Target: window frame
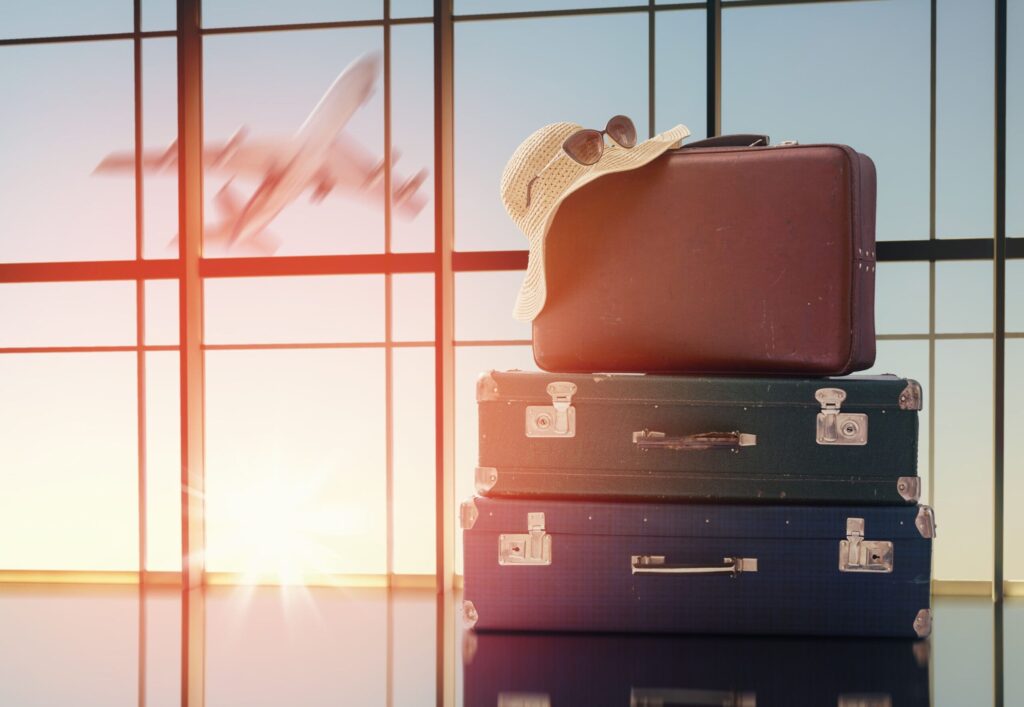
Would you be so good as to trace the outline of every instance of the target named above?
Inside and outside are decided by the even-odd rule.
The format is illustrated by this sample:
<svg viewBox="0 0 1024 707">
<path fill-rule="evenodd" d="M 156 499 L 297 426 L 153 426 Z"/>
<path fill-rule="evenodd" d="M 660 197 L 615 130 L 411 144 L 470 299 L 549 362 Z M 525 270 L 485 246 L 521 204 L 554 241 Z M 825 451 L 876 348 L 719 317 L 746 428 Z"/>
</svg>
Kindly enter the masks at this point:
<svg viewBox="0 0 1024 707">
<path fill-rule="evenodd" d="M 201 562 L 203 543 L 203 355 L 216 347 L 202 342 L 203 283 L 207 278 L 259 276 L 373 274 L 384 275 L 384 339 L 386 402 L 387 573 L 382 576 L 350 578 L 362 584 L 450 588 L 459 584 L 454 572 L 455 499 L 454 494 L 454 357 L 457 346 L 529 345 L 530 341 L 456 341 L 454 334 L 454 273 L 526 270 L 526 250 L 461 252 L 454 249 L 453 203 L 454 107 L 454 27 L 456 23 L 605 14 L 646 14 L 648 18 L 648 134 L 655 132 L 655 30 L 658 13 L 691 9 L 705 11 L 707 28 L 707 121 L 709 135 L 721 132 L 722 12 L 737 7 L 817 3 L 831 0 L 717 0 L 603 8 L 454 15 L 453 0 L 435 0 L 433 16 L 392 18 L 389 0 L 383 0 L 382 19 L 241 27 L 201 27 L 201 0 L 177 0 L 178 30 L 142 31 L 141 0 L 135 0 L 133 32 L 74 36 L 0 39 L 0 46 L 89 41 L 132 40 L 134 53 L 135 235 L 135 260 L 0 264 L 0 282 L 34 282 L 126 280 L 136 281 L 136 343 L 126 347 L 29 347 L 0 349 L 0 353 L 127 350 L 136 352 L 138 377 L 139 582 L 181 581 L 188 587 L 232 578 L 207 577 Z M 391 201 L 385 198 L 383 254 L 203 259 L 201 253 L 203 178 L 200 164 L 203 129 L 202 100 L 202 38 L 227 33 L 271 32 L 356 27 L 380 27 L 383 35 L 384 154 L 391 152 L 391 27 L 409 24 L 432 25 L 434 40 L 434 251 L 417 253 L 391 253 Z M 1007 23 L 1005 0 L 995 0 L 995 212 L 992 238 L 939 239 L 936 233 L 936 0 L 931 0 L 930 93 L 929 232 L 926 237 L 876 243 L 879 262 L 929 262 L 929 324 L 928 333 L 879 335 L 879 340 L 927 340 L 929 349 L 929 391 L 934 390 L 936 341 L 948 339 L 992 339 L 993 345 L 994 486 L 992 582 L 974 582 L 965 590 L 1001 599 L 1006 588 L 1024 593 L 1024 582 L 1003 583 L 1003 497 L 1005 405 L 1005 339 L 1024 338 L 1024 332 L 1006 332 L 1006 258 L 1024 258 L 1024 237 L 1006 237 Z M 407 346 L 434 347 L 435 368 L 435 575 L 418 576 L 393 572 L 393 349 Z M 175 36 L 178 50 L 178 127 L 180 244 L 177 259 L 143 259 L 142 84 L 142 45 L 146 39 Z M 182 572 L 172 578 L 146 569 L 146 352 L 171 349 L 180 354 L 182 483 L 182 525 Z M 935 324 L 936 262 L 987 260 L 993 265 L 993 328 L 991 333 L 938 333 Z M 429 273 L 434 277 L 434 341 L 394 342 L 392 276 L 406 273 Z M 145 344 L 145 281 L 172 278 L 179 282 L 179 345 L 161 346 Z M 934 452 L 935 399 L 928 395 L 929 449 Z M 391 193 L 391 162 L 384 159 L 384 192 Z M 927 474 L 930 497 L 934 488 L 934 453 L 930 453 Z M 964 582 L 950 583 L 952 591 L 965 592 Z M 336 584 L 345 577 L 322 578 Z M 935 582 L 936 593 L 942 593 L 942 582 Z"/>
</svg>

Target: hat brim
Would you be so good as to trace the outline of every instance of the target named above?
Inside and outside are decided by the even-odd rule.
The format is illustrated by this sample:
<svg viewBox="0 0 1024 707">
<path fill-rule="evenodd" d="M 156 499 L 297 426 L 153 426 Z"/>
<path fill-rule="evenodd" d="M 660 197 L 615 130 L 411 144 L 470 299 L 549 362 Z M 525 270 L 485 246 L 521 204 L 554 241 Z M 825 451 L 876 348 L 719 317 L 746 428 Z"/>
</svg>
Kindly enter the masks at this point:
<svg viewBox="0 0 1024 707">
<path fill-rule="evenodd" d="M 614 145 L 608 147 L 600 160 L 574 180 L 546 207 L 548 211 L 542 219 L 533 220 L 538 225 L 527 236 L 529 244 L 529 255 L 526 273 L 515 303 L 513 315 L 518 320 L 531 321 L 541 312 L 546 300 L 545 254 L 547 234 L 561 204 L 571 194 L 603 176 L 642 167 L 669 150 L 680 146 L 682 140 L 691 134 L 685 125 L 678 125 L 673 128 L 651 138 L 628 150 Z"/>
</svg>

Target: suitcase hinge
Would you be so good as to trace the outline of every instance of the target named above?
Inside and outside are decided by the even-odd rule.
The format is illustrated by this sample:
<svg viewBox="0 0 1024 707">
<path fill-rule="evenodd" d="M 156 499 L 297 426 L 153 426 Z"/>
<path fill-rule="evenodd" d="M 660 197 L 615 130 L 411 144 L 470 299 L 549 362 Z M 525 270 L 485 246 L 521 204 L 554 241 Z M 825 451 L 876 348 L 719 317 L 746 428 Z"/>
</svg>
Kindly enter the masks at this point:
<svg viewBox="0 0 1024 707">
<path fill-rule="evenodd" d="M 839 542 L 839 571 L 844 572 L 868 572 L 889 573 L 893 572 L 893 542 L 887 541 L 864 540 L 864 518 L 847 518 L 847 538 Z"/>
<path fill-rule="evenodd" d="M 526 406 L 526 437 L 559 437 L 568 438 L 575 437 L 575 410 L 571 404 L 572 398 L 577 391 L 577 385 L 571 382 L 553 382 L 547 385 L 547 392 L 552 398 L 552 406 Z"/>
<path fill-rule="evenodd" d="M 475 505 L 474 501 L 472 499 L 462 502 L 460 508 L 460 527 L 464 530 L 471 530 L 473 527 L 478 516 L 478 510 Z"/>
<path fill-rule="evenodd" d="M 817 416 L 817 444 L 822 445 L 866 445 L 868 437 L 868 419 L 866 413 L 841 413 L 841 406 L 846 397 L 846 391 L 836 388 L 823 388 L 816 391 L 815 397 L 821 405 L 821 410 Z"/>
<path fill-rule="evenodd" d="M 527 513 L 527 524 L 529 532 L 525 534 L 499 534 L 499 565 L 551 565 L 552 540 L 550 535 L 545 532 L 545 514 L 541 512 Z"/>
</svg>

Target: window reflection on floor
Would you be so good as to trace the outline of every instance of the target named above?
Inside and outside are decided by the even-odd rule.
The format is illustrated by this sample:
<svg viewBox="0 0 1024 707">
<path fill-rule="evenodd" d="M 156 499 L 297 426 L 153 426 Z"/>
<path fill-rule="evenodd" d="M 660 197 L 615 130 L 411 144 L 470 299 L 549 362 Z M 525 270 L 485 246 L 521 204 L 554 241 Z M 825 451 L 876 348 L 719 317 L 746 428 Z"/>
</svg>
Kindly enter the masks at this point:
<svg viewBox="0 0 1024 707">
<path fill-rule="evenodd" d="M 890 694 L 894 705 L 934 705 L 992 704 L 993 697 L 993 607 L 987 599 L 936 597 L 934 631 L 929 642 L 668 637 L 618 637 L 465 635 L 461 628 L 446 632 L 449 642 L 436 642 L 438 620 L 455 622 L 461 596 L 450 597 L 443 615 L 432 590 L 273 587 L 215 587 L 205 590 L 204 703 L 210 707 L 238 705 L 434 705 L 437 699 L 437 654 L 440 646 L 447 683 L 442 691 L 455 705 L 499 704 L 499 696 L 550 700 L 530 704 L 620 704 L 652 699 L 708 699 L 731 695 L 737 704 L 795 704 L 812 692 L 834 705 L 837 696 Z M 134 586 L 6 585 L 0 591 L 0 705 L 181 705 L 181 593 L 175 588 L 150 588 L 142 598 Z M 1024 599 L 1008 599 L 1004 611 L 1004 667 L 1020 665 L 1024 656 Z M 1006 669 L 1004 704 L 1024 704 L 1024 681 L 1016 670 Z M 785 678 L 786 663 L 795 661 L 793 681 Z M 771 680 L 761 677 L 757 665 L 770 668 Z M 671 677 L 659 677 L 659 670 L 669 667 Z M 734 659 L 744 659 L 743 670 L 735 669 Z M 524 653 L 511 644 L 534 646 Z"/>
</svg>

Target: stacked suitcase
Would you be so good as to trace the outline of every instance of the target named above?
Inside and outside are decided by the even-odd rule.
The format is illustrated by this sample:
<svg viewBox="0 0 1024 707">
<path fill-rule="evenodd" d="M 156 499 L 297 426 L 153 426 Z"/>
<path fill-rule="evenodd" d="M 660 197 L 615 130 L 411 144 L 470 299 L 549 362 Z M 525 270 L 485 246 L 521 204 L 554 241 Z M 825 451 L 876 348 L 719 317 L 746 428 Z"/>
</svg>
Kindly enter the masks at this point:
<svg viewBox="0 0 1024 707">
<path fill-rule="evenodd" d="M 623 173 L 599 180 L 566 199 L 551 229 L 548 254 L 549 302 L 534 323 L 534 354 L 546 373 L 492 371 L 481 376 L 477 388 L 480 438 L 475 498 L 463 504 L 465 621 L 478 630 L 785 635 L 916 639 L 929 635 L 931 543 L 936 527 L 931 509 L 918 503 L 917 445 L 922 393 L 919 383 L 892 375 L 824 377 L 864 369 L 873 364 L 874 169 L 867 157 L 840 146 L 805 146 L 796 150 L 699 148 L 635 171 L 674 169 L 672 178 Z M 808 206 L 796 198 L 760 206 L 753 191 L 738 210 L 781 224 L 782 242 L 754 238 L 735 208 L 710 197 L 687 206 L 688 231 L 649 249 L 599 229 L 614 223 L 622 203 L 641 202 L 662 187 L 689 179 L 691 163 L 704 184 L 740 164 L 744 174 L 772 174 L 784 185 L 788 174 L 836 174 L 827 194 Z M 719 255 L 740 250 L 741 241 L 762 250 L 739 263 L 727 283 L 698 273 Z M 679 278 L 723 291 L 705 302 L 697 288 L 673 302 L 674 282 L 657 270 L 665 262 L 692 270 Z M 648 239 L 667 229 L 664 212 L 640 207 L 632 219 Z M 704 326 L 682 338 L 658 332 L 676 327 L 670 316 L 699 300 L 677 326 Z M 794 314 L 790 295 L 778 293 L 779 280 L 806 301 L 806 308 Z M 788 242 L 800 253 L 815 253 L 806 263 L 785 249 Z M 614 291 L 616 277 L 630 286 Z M 630 302 L 639 290 L 646 301 Z"/>
</svg>

